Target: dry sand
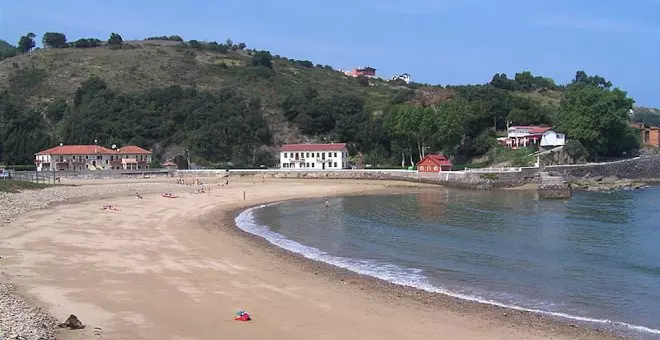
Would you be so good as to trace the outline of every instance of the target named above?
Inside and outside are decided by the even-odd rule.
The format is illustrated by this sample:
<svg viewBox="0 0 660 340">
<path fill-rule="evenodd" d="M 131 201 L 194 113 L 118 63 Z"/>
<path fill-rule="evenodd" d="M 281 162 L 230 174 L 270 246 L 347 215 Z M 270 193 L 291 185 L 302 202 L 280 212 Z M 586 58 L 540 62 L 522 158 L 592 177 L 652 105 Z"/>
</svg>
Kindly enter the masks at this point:
<svg viewBox="0 0 660 340">
<path fill-rule="evenodd" d="M 59 205 L 25 214 L 12 223 L 0 228 L 0 265 L 22 292 L 33 298 L 60 321 L 73 312 L 88 326 L 82 331 L 59 331 L 58 338 L 64 339 L 425 339 L 603 339 L 609 335 L 552 321 L 543 317 L 475 304 L 395 286 L 316 263 L 268 246 L 262 241 L 236 230 L 232 224 L 236 210 L 261 203 L 287 199 L 400 190 L 415 184 L 347 181 L 251 180 L 232 180 L 229 187 L 212 186 L 211 194 L 192 194 L 193 187 L 182 186 L 175 192 L 181 198 L 167 199 L 155 194 L 145 194 L 142 200 L 126 197 Z M 243 309 L 251 313 L 254 320 L 246 323 L 233 321 L 234 313 Z M 101 211 L 106 202 L 120 208 L 117 212 Z M 243 189 L 248 200 L 243 200 Z"/>
</svg>

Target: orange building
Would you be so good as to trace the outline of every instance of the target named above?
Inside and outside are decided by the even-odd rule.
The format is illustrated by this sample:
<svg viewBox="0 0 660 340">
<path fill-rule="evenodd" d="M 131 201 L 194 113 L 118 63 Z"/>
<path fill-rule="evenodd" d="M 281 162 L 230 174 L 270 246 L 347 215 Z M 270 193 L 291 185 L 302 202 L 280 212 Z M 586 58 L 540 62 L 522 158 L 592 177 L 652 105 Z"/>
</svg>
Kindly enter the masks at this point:
<svg viewBox="0 0 660 340">
<path fill-rule="evenodd" d="M 640 130 L 642 142 L 645 145 L 660 147 L 660 127 L 655 127 L 642 124 L 633 124 L 632 126 Z"/>
<path fill-rule="evenodd" d="M 430 172 L 451 171 L 452 165 L 451 161 L 444 155 L 437 154 L 435 155 L 428 155 L 426 156 L 416 164 L 417 168 L 419 172 Z"/>
<path fill-rule="evenodd" d="M 367 77 L 372 78 L 376 76 L 376 69 L 371 67 L 363 67 L 365 68 L 361 68 L 353 69 L 353 70 L 349 72 L 345 72 L 346 76 L 356 77 L 363 76 Z"/>
</svg>

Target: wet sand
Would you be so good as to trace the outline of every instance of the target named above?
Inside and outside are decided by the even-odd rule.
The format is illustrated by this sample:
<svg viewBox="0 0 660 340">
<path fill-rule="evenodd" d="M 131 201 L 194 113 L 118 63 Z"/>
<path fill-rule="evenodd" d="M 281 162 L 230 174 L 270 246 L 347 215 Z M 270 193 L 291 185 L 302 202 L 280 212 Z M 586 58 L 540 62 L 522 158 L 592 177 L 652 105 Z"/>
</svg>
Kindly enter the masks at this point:
<svg viewBox="0 0 660 340">
<path fill-rule="evenodd" d="M 211 184 L 211 194 L 192 194 L 197 187 L 181 186 L 177 199 L 163 198 L 156 194 L 145 194 L 143 200 L 127 197 L 64 204 L 25 214 L 0 229 L 0 265 L 22 292 L 33 298 L 60 321 L 73 312 L 88 326 L 82 331 L 59 331 L 59 339 L 339 339 L 605 339 L 610 335 L 531 314 L 473 303 L 390 284 L 306 259 L 272 246 L 235 228 L 233 218 L 242 209 L 263 203 L 288 199 L 319 197 L 341 195 L 393 192 L 403 190 L 446 190 L 423 185 L 369 181 L 313 180 L 230 179 L 229 188 Z M 243 309 L 250 312 L 254 320 L 246 323 L 233 321 L 234 313 Z M 99 210 L 106 202 L 120 208 L 115 212 Z"/>
</svg>

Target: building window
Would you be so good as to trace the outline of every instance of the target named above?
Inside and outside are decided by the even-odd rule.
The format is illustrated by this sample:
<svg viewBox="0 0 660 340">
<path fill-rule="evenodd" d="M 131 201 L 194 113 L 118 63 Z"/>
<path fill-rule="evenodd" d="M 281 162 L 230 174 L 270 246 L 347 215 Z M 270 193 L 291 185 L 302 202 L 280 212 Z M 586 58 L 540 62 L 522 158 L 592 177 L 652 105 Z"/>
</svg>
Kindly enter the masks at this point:
<svg viewBox="0 0 660 340">
<path fill-rule="evenodd" d="M 307 155 L 304 157 L 308 158 L 309 156 L 309 152 L 308 152 L 304 155 Z"/>
<path fill-rule="evenodd" d="M 431 170 L 431 166 L 427 166 L 427 171 L 430 171 Z"/>
<path fill-rule="evenodd" d="M 334 157 L 337 157 L 337 153 L 335 151 L 334 153 Z"/>
<path fill-rule="evenodd" d="M 311 163 L 313 169 L 315 167 L 315 163 Z"/>
<path fill-rule="evenodd" d="M 334 162 L 334 166 L 336 169 L 337 165 L 337 162 Z"/>
<path fill-rule="evenodd" d="M 88 159 L 88 156 L 86 154 L 85 159 Z"/>
<path fill-rule="evenodd" d="M 434 170 L 437 171 L 438 171 L 438 166 L 434 166 Z"/>
<path fill-rule="evenodd" d="M 75 154 L 74 156 L 73 154 L 73 160 L 77 159 L 76 158 Z"/>
</svg>

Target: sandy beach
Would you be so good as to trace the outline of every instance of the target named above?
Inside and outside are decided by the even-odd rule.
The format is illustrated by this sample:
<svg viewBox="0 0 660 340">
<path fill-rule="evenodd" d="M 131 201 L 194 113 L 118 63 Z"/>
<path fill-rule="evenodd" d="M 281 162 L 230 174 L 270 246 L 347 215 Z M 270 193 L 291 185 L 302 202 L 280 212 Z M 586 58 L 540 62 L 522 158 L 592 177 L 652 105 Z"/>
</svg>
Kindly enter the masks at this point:
<svg viewBox="0 0 660 340">
<path fill-rule="evenodd" d="M 20 193 L 25 201 L 58 189 L 67 191 L 67 197 L 53 201 L 61 204 L 47 206 L 46 201 L 32 209 L 19 209 L 14 216 L 4 216 L 8 223 L 0 224 L 0 281 L 11 281 L 22 295 L 41 307 L 61 322 L 70 314 L 75 314 L 88 327 L 77 331 L 57 330 L 57 339 L 461 339 L 610 339 L 612 335 L 527 313 L 473 303 L 393 285 L 309 260 L 276 248 L 235 228 L 234 217 L 245 208 L 268 202 L 299 198 L 319 198 L 327 196 L 386 193 L 404 190 L 447 190 L 440 187 L 395 182 L 324 180 L 269 180 L 245 178 L 232 179 L 229 186 L 218 186 L 220 179 L 210 179 L 210 193 L 195 194 L 196 187 L 156 182 L 129 184 L 95 182 L 76 187 L 46 189 L 41 193 Z M 237 310 L 247 310 L 254 317 L 252 322 L 233 321 Z M 169 190 L 180 197 L 175 199 L 163 198 L 158 194 Z M 103 204 L 115 205 L 120 211 L 102 211 Z M 144 198 L 136 199 L 132 193 L 139 190 Z M 4 196 L 0 203 L 11 199 Z"/>
</svg>

